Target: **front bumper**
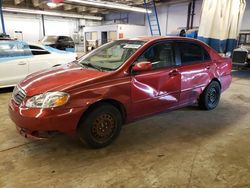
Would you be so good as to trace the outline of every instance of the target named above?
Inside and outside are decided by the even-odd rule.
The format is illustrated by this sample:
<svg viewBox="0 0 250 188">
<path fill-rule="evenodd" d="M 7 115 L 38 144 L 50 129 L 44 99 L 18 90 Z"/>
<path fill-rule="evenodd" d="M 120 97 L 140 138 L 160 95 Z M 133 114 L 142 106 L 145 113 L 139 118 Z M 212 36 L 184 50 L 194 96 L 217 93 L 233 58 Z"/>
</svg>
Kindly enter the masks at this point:
<svg viewBox="0 0 250 188">
<path fill-rule="evenodd" d="M 37 135 L 38 132 L 59 132 L 69 134 L 71 134 L 75 132 L 77 125 L 83 112 L 83 108 L 70 108 L 68 109 L 62 108 L 46 109 L 28 108 L 19 106 L 11 99 L 9 103 L 9 107 L 8 107 L 10 119 L 16 124 L 18 132 L 22 135 L 28 138 L 44 138 Z"/>
<path fill-rule="evenodd" d="M 41 136 L 38 131 L 32 131 L 27 129 L 21 128 L 17 126 L 16 125 L 17 132 L 24 137 L 29 139 L 36 140 L 46 140 L 48 138 L 50 137 Z"/>
</svg>

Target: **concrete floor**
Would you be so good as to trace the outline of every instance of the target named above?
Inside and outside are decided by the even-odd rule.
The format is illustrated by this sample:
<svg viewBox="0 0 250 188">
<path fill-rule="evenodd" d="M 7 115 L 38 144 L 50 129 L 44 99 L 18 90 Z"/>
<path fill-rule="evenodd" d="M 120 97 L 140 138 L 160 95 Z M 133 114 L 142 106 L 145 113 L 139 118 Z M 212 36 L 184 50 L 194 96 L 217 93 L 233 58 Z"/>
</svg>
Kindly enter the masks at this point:
<svg viewBox="0 0 250 188">
<path fill-rule="evenodd" d="M 217 109 L 208 112 L 200 110 L 196 107 L 185 108 L 172 112 L 158 115 L 145 119 L 136 122 L 124 127 L 118 140 L 107 148 L 96 150 L 85 149 L 76 139 L 63 136 L 44 142 L 26 140 L 17 134 L 13 124 L 8 117 L 7 108 L 7 102 L 11 93 L 4 91 L 0 96 L 0 187 L 103 187 L 168 187 L 172 188 L 187 187 L 207 187 L 212 188 L 217 187 L 221 188 L 236 187 L 250 187 L 250 73 L 245 73 L 234 72 L 234 78 L 230 89 L 225 92 Z"/>
</svg>

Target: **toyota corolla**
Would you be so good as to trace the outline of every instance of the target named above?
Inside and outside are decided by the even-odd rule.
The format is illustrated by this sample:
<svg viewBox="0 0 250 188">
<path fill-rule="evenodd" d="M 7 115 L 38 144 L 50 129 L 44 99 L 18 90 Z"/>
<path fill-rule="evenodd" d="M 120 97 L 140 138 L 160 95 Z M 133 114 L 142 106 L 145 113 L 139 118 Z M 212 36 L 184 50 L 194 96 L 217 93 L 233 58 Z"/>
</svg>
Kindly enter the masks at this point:
<svg viewBox="0 0 250 188">
<path fill-rule="evenodd" d="M 140 118 L 166 111 L 179 108 L 197 103 L 203 110 L 212 110 L 219 104 L 221 93 L 229 87 L 231 82 L 231 60 L 220 56 L 211 48 L 198 40 L 174 37 L 140 37 L 133 39 L 115 41 L 102 46 L 76 61 L 66 65 L 34 73 L 27 77 L 15 87 L 9 105 L 9 112 L 11 119 L 15 122 L 18 132 L 27 138 L 44 139 L 47 133 L 58 132 L 77 135 L 82 142 L 93 148 L 103 147 L 115 140 L 121 131 L 122 125 Z"/>
</svg>

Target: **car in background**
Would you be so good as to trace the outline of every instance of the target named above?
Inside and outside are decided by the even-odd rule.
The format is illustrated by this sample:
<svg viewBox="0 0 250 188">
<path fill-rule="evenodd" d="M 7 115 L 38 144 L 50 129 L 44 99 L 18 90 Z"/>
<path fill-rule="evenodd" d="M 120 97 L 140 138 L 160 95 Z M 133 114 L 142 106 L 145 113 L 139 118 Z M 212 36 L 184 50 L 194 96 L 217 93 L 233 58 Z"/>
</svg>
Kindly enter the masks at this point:
<svg viewBox="0 0 250 188">
<path fill-rule="evenodd" d="M 240 35 L 239 36 L 238 45 L 239 47 L 235 49 L 234 50 L 232 56 L 232 61 L 234 65 L 239 66 L 245 66 L 249 67 L 250 65 L 250 31 L 241 31 Z"/>
<path fill-rule="evenodd" d="M 11 119 L 15 122 L 18 132 L 27 138 L 42 139 L 56 131 L 69 134 L 76 133 L 80 140 L 93 148 L 98 148 L 106 146 L 112 142 L 119 134 L 123 124 L 154 114 L 198 103 L 203 110 L 212 110 L 219 104 L 221 93 L 229 87 L 232 79 L 231 72 L 232 64 L 230 58 L 223 58 L 209 46 L 197 40 L 183 37 L 141 37 L 128 40 L 119 40 L 108 43 L 96 49 L 75 62 L 55 68 L 42 71 L 31 75 L 17 85 L 13 92 L 9 105 L 9 112 Z"/>
<path fill-rule="evenodd" d="M 30 74 L 40 70 L 68 63 L 75 60 L 77 56 L 75 53 L 68 52 L 62 51 L 46 46 L 35 44 L 28 44 L 22 41 L 8 40 L 2 40 L 0 43 L 0 88 L 15 86 L 16 84 Z"/>
<path fill-rule="evenodd" d="M 75 50 L 75 44 L 72 38 L 68 36 L 46 36 L 41 40 L 41 44 L 55 48 L 61 50 L 74 52 Z"/>
<path fill-rule="evenodd" d="M 9 35 L 8 35 L 4 33 L 0 33 L 0 40 L 12 40 Z"/>
</svg>

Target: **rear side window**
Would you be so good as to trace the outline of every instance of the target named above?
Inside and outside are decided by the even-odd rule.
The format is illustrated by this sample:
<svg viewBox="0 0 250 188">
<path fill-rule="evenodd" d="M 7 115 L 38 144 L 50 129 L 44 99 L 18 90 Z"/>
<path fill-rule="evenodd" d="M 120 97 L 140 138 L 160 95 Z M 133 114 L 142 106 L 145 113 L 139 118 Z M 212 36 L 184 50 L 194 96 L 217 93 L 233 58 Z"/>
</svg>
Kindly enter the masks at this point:
<svg viewBox="0 0 250 188">
<path fill-rule="evenodd" d="M 42 55 L 49 54 L 51 53 L 46 50 L 37 46 L 31 45 L 29 45 L 29 47 L 31 51 L 32 54 L 35 55 Z"/>
<path fill-rule="evenodd" d="M 203 61 L 210 60 L 210 57 L 208 53 L 204 48 L 199 45 L 194 43 L 180 42 L 176 43 L 178 44 L 180 53 L 180 56 L 182 64 L 186 64 L 195 62 L 199 62 Z"/>
</svg>

